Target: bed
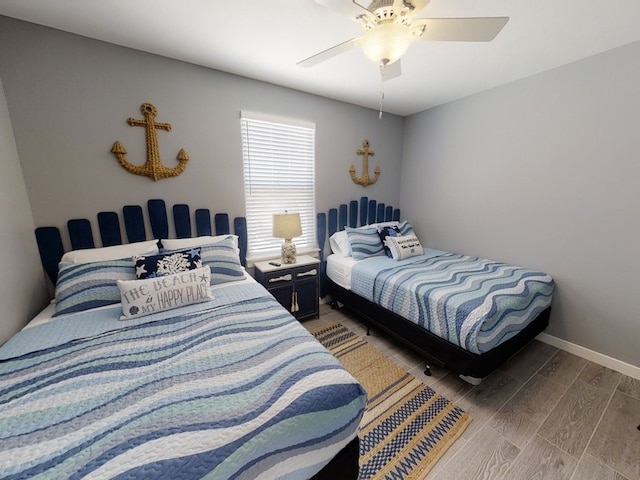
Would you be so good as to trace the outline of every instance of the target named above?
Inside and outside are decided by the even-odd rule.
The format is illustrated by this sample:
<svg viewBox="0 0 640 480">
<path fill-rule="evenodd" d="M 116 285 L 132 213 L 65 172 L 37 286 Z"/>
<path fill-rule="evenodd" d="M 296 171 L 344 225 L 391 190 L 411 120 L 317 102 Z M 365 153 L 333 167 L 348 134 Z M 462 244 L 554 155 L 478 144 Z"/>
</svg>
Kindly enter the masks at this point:
<svg viewBox="0 0 640 480">
<path fill-rule="evenodd" d="M 344 305 L 364 320 L 405 343 L 425 357 L 427 363 L 425 374 L 430 375 L 430 363 L 452 371 L 468 382 L 477 384 L 547 327 L 554 286 L 553 279 L 545 273 L 490 260 L 423 247 L 409 223 L 400 221 L 400 211 L 362 196 L 359 202 L 354 201 L 317 216 L 320 245 L 325 245 L 327 236 L 333 253 L 323 260 L 325 279 L 320 290 L 336 304 Z M 393 251 L 395 258 L 389 258 L 384 250 L 388 243 Z M 396 238 L 380 237 L 380 230 Z"/>
<path fill-rule="evenodd" d="M 36 231 L 44 268 L 56 286 L 56 301 L 0 348 L 0 478 L 335 478 L 338 471 L 346 478 L 358 478 L 358 428 L 367 397 L 361 385 L 266 290 L 243 271 L 246 242 L 242 219 L 233 219 L 238 228 L 230 235 L 226 215 L 213 217 L 220 228 L 212 232 L 208 214 L 196 214 L 196 235 L 189 239 L 188 206 L 174 207 L 175 230 L 181 238 L 168 239 L 167 230 L 157 231 L 169 225 L 163 201 L 154 199 L 147 204 L 154 240 L 146 240 L 145 222 L 131 221 L 131 210 L 142 221 L 142 208 L 130 208 L 124 223 L 130 244 L 107 240 L 121 238 L 119 216 L 110 212 L 99 221 L 103 247 L 95 248 L 89 220 L 75 220 L 68 226 L 71 245 L 88 247 L 65 253 L 59 229 L 50 226 Z"/>
</svg>

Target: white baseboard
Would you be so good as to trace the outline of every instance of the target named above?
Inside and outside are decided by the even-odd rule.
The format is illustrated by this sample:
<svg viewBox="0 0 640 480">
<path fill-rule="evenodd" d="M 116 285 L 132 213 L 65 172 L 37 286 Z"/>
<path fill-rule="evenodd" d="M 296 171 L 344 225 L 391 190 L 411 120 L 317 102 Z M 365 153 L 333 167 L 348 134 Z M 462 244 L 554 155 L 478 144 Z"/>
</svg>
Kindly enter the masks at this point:
<svg viewBox="0 0 640 480">
<path fill-rule="evenodd" d="M 633 378 L 640 380 L 640 367 L 635 366 L 605 355 L 586 348 L 558 338 L 545 333 L 540 333 L 536 338 L 543 342 L 596 363 L 616 371 Z"/>
</svg>

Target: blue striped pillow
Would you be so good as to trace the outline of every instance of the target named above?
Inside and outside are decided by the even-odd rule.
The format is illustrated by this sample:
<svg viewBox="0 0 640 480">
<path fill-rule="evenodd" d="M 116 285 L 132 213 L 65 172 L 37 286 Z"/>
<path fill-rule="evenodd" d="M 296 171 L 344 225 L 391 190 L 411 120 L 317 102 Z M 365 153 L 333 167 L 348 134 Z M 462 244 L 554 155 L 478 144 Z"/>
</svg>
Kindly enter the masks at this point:
<svg viewBox="0 0 640 480">
<path fill-rule="evenodd" d="M 357 260 L 363 259 L 371 256 L 386 255 L 376 226 L 366 226 L 357 228 L 346 227 L 345 230 L 347 233 L 351 247 L 352 257 Z"/>
<path fill-rule="evenodd" d="M 415 233 L 412 226 L 410 225 L 408 221 L 403 221 L 397 225 L 401 235 L 405 236 L 408 235 L 415 235 Z"/>
<path fill-rule="evenodd" d="M 245 279 L 245 271 L 240 261 L 238 250 L 235 244 L 234 240 L 231 236 L 214 243 L 205 244 L 200 247 L 201 251 L 201 258 L 202 266 L 209 265 L 211 272 L 211 285 Z M 173 251 L 169 250 L 161 249 L 161 253 L 173 253 Z"/>
<path fill-rule="evenodd" d="M 56 299 L 54 316 L 81 311 L 106 305 L 120 303 L 120 293 L 116 280 L 136 280 L 134 263 L 130 257 L 126 259 L 114 260 L 85 263 L 60 263 L 55 295 Z"/>
</svg>

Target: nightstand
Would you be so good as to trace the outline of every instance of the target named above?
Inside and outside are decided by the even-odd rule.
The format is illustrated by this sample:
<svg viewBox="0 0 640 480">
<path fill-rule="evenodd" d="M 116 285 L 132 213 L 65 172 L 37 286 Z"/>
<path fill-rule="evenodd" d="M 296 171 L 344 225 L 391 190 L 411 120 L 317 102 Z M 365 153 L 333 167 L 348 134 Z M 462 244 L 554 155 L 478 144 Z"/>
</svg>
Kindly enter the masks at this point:
<svg viewBox="0 0 640 480">
<path fill-rule="evenodd" d="M 255 262 L 255 279 L 267 289 L 276 299 L 280 303 L 298 319 L 313 316 L 319 319 L 319 259 L 306 255 L 298 255 L 295 264 L 282 264 L 278 266 L 271 265 L 269 261 Z M 272 261 L 280 264 L 279 258 Z"/>
</svg>

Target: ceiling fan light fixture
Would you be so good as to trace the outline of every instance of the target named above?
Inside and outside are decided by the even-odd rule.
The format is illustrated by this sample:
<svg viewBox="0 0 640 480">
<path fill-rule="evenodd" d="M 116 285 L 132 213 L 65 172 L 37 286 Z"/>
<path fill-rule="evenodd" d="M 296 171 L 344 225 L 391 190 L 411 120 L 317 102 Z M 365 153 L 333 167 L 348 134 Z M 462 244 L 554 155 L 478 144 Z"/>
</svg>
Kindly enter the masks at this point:
<svg viewBox="0 0 640 480">
<path fill-rule="evenodd" d="M 392 22 L 378 25 L 366 31 L 362 36 L 360 42 L 363 50 L 365 54 L 370 60 L 379 65 L 388 65 L 394 63 L 402 57 L 414 39 L 411 29 L 407 26 Z"/>
</svg>

